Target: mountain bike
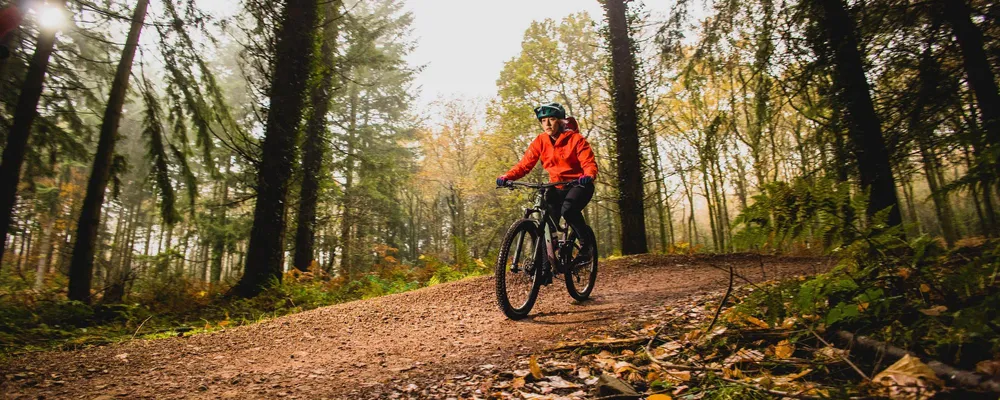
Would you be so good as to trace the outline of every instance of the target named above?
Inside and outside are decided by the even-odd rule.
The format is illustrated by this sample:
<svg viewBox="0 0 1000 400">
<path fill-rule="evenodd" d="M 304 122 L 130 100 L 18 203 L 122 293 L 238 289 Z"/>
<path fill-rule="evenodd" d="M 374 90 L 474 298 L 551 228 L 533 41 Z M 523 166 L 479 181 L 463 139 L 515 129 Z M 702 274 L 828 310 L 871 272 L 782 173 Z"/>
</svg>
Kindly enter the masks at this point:
<svg viewBox="0 0 1000 400">
<path fill-rule="evenodd" d="M 571 297 L 580 302 L 588 299 L 594 287 L 598 268 L 598 257 L 593 234 L 587 226 L 588 232 L 575 232 L 569 227 L 560 226 L 549 214 L 545 202 L 546 193 L 557 186 L 575 183 L 571 182 L 537 183 L 510 182 L 505 186 L 512 190 L 518 187 L 536 189 L 534 205 L 526 209 L 523 217 L 512 224 L 505 234 L 495 268 L 497 304 L 501 310 L 509 319 L 516 320 L 526 317 L 535 303 L 541 286 L 552 282 L 552 274 L 563 274 L 567 289 Z M 581 248 L 579 238 L 581 233 L 590 239 L 588 249 Z"/>
</svg>

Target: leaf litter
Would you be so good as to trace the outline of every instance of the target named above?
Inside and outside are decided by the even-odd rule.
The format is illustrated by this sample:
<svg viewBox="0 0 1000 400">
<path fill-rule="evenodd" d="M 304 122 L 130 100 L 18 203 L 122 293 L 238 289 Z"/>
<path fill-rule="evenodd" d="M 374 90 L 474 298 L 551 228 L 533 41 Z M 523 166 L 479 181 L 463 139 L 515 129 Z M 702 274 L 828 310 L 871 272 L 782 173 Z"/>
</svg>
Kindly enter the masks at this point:
<svg viewBox="0 0 1000 400">
<path fill-rule="evenodd" d="M 722 308 L 723 319 L 715 326 L 708 326 L 720 300 L 717 294 L 691 296 L 643 316 L 609 327 L 587 339 L 558 342 L 544 351 L 520 356 L 514 369 L 441 382 L 441 393 L 469 393 L 463 399 L 525 399 L 566 400 L 600 398 L 674 400 L 712 398 L 711 392 L 731 388 L 777 398 L 799 398 L 803 399 L 883 397 L 905 399 L 924 399 L 940 392 L 945 386 L 924 363 L 913 357 L 903 359 L 884 370 L 869 382 L 854 375 L 849 364 L 850 351 L 812 339 L 805 324 L 816 319 L 806 316 L 789 316 L 772 323 L 741 313 L 736 307 Z M 737 288 L 733 303 L 749 294 L 748 288 Z M 982 364 L 984 370 L 1000 372 L 1000 367 Z"/>
</svg>

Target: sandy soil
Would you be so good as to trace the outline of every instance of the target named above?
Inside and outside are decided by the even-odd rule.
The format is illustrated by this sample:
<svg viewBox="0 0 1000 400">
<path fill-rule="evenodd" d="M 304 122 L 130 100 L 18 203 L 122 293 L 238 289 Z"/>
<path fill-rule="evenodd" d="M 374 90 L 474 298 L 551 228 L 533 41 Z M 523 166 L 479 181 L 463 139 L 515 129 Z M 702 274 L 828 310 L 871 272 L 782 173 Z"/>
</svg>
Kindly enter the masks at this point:
<svg viewBox="0 0 1000 400">
<path fill-rule="evenodd" d="M 718 269 L 733 265 L 740 274 L 755 281 L 815 273 L 831 266 L 828 259 L 764 257 L 762 265 L 758 256 L 735 255 L 694 257 L 676 256 L 638 256 L 602 263 L 592 301 L 573 303 L 560 279 L 543 288 L 530 318 L 516 322 L 507 320 L 495 306 L 493 277 L 473 278 L 400 294 L 317 309 L 264 322 L 191 337 L 156 340 L 136 340 L 122 344 L 67 352 L 35 353 L 0 364 L 0 398 L 310 398 L 374 398 L 399 396 L 398 387 L 425 387 L 446 378 L 510 365 L 516 355 L 537 352 L 561 340 L 586 338 L 605 327 L 691 295 L 720 291 L 726 288 L 728 274 Z"/>
</svg>

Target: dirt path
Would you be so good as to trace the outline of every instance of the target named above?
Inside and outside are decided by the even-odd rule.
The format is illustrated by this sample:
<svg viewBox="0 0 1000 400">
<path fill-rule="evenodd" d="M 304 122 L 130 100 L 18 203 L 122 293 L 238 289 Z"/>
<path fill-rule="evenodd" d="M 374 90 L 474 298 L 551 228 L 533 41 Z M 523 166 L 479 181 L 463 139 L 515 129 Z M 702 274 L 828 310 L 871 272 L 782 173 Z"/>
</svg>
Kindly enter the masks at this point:
<svg viewBox="0 0 1000 400">
<path fill-rule="evenodd" d="M 538 351 L 562 339 L 586 338 L 594 331 L 689 295 L 725 289 L 727 274 L 709 265 L 735 266 L 740 274 L 757 281 L 763 278 L 758 256 L 735 256 L 712 257 L 644 256 L 602 263 L 593 300 L 574 305 L 560 281 L 544 288 L 530 318 L 517 322 L 506 320 L 494 304 L 493 277 L 474 278 L 400 294 L 317 309 L 253 325 L 192 337 L 150 341 L 138 340 L 129 343 L 70 352 L 38 353 L 0 365 L 0 398 L 252 398 L 369 398 L 385 396 L 392 388 L 413 383 L 423 385 L 448 376 L 476 370 L 487 364 L 500 367 L 511 363 L 514 354 Z M 764 258 L 766 279 L 813 273 L 828 267 L 828 260 L 805 258 Z"/>
</svg>

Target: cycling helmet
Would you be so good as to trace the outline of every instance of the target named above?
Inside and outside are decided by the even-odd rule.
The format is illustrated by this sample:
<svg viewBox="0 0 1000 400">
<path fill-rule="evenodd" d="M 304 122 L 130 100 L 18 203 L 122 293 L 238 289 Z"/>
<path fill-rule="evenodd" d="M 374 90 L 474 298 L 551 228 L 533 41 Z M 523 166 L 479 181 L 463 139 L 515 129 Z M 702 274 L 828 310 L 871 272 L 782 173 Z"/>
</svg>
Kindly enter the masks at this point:
<svg viewBox="0 0 1000 400">
<path fill-rule="evenodd" d="M 534 110 L 537 119 L 540 120 L 545 117 L 554 117 L 560 119 L 566 119 L 566 114 L 565 109 L 558 103 L 552 102 L 536 107 Z"/>
</svg>

